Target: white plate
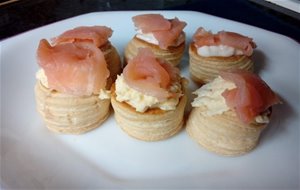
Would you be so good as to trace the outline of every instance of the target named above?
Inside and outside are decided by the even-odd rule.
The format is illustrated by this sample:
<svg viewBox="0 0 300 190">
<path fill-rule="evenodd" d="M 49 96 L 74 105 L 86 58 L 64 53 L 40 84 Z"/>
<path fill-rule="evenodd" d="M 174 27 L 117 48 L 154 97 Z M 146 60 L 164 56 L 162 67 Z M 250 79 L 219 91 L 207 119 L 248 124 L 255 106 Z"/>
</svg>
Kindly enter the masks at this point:
<svg viewBox="0 0 300 190">
<path fill-rule="evenodd" d="M 188 23 L 185 31 L 189 43 L 193 33 L 199 25 L 215 32 L 221 30 L 235 31 L 254 38 L 258 46 L 254 56 L 257 65 L 256 69 L 264 80 L 282 97 L 284 104 L 275 106 L 272 121 L 263 134 L 259 146 L 253 151 L 241 157 L 222 157 L 206 151 L 189 138 L 184 130 L 172 138 L 158 142 L 142 142 L 131 138 L 118 128 L 112 115 L 101 127 L 86 134 L 77 136 L 53 134 L 47 130 L 35 109 L 35 103 L 33 89 L 35 82 L 35 73 L 38 69 L 35 52 L 40 39 L 54 37 L 66 30 L 83 25 L 103 25 L 110 26 L 114 31 L 111 41 L 118 49 L 121 54 L 125 45 L 135 33 L 131 17 L 146 12 L 106 12 L 86 14 L 39 28 L 8 39 L 1 42 L 1 186 L 9 188 L 94 188 L 107 187 L 118 188 L 122 187 L 129 188 L 210 188 L 224 187 L 228 189 L 237 188 L 289 188 L 299 188 L 299 96 L 299 44 L 284 36 L 251 26 L 196 12 L 178 11 L 160 11 L 163 15 L 169 18 L 178 17 Z M 181 66 L 182 74 L 188 77 L 188 57 L 186 53 Z M 191 82 L 190 89 L 195 89 L 195 85 Z"/>
</svg>

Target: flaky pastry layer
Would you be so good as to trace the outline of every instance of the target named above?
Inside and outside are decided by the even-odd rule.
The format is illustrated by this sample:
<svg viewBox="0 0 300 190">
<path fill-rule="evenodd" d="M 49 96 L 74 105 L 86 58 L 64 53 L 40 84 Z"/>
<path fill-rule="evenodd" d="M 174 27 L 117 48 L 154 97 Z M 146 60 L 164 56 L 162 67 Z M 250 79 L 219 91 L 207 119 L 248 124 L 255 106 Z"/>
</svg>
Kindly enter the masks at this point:
<svg viewBox="0 0 300 190">
<path fill-rule="evenodd" d="M 193 108 L 188 118 L 186 126 L 186 130 L 190 137 L 201 145 L 206 149 L 221 155 L 230 156 L 235 156 L 244 154 L 250 151 L 255 148 L 258 143 L 260 135 L 262 131 L 266 126 L 266 124 L 260 124 L 256 123 L 246 124 L 242 123 L 237 117 L 236 113 L 231 110 L 226 112 L 222 114 L 210 116 L 204 116 L 200 113 L 206 108 L 203 106 Z"/>
</svg>

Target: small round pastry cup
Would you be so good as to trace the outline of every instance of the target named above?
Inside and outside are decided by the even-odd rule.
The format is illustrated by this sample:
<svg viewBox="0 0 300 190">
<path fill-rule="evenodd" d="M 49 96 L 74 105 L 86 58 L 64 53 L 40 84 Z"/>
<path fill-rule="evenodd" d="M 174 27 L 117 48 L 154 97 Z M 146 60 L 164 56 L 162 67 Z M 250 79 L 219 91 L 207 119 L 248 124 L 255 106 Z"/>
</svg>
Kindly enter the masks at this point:
<svg viewBox="0 0 300 190">
<path fill-rule="evenodd" d="M 131 106 L 125 102 L 120 102 L 116 100 L 115 85 L 112 85 L 112 91 L 111 101 L 114 111 L 114 116 L 120 128 L 126 133 L 130 136 L 137 139 L 145 141 L 157 141 L 161 140 L 166 139 L 174 135 L 180 131 L 183 125 L 184 121 L 184 112 L 187 100 L 186 94 L 182 96 L 175 110 L 171 110 L 165 111 L 158 108 L 154 108 L 150 109 L 143 113 L 137 111 Z"/>
<path fill-rule="evenodd" d="M 254 64 L 250 57 L 244 55 L 240 55 L 227 57 L 204 57 L 197 54 L 197 50 L 194 44 L 195 43 L 191 43 L 189 47 L 189 70 L 191 79 L 197 83 L 201 85 L 202 85 L 211 81 L 218 76 L 220 71 L 225 71 L 233 69 L 242 69 L 248 71 L 253 72 L 254 68 Z"/>
<path fill-rule="evenodd" d="M 207 109 L 203 106 L 193 108 L 188 118 L 186 126 L 186 130 L 190 137 L 198 143 L 203 147 L 208 150 L 215 153 L 226 156 L 236 156 L 244 154 L 250 151 L 256 147 L 259 141 L 260 134 L 266 126 L 268 124 L 263 124 L 255 123 L 245 124 L 240 121 L 237 117 L 236 113 L 231 110 L 227 111 L 222 114 L 215 115 L 211 116 L 205 116 L 200 113 Z"/>
<path fill-rule="evenodd" d="M 168 47 L 168 49 L 162 49 L 157 45 L 152 44 L 140 39 L 139 39 L 135 36 L 129 42 L 125 48 L 124 54 L 125 56 L 125 61 L 124 59 L 125 64 L 131 59 L 137 55 L 138 51 L 138 49 L 142 47 L 146 47 L 150 48 L 157 58 L 163 59 L 164 60 L 175 66 L 177 66 L 180 62 L 183 56 L 185 48 L 185 41 L 180 44 L 181 45 L 176 46 Z"/>
<path fill-rule="evenodd" d="M 99 99 L 98 95 L 85 96 L 81 96 L 81 97 L 60 93 L 56 91 L 52 91 L 44 86 L 38 81 L 35 86 L 35 93 L 37 106 L 37 110 L 41 115 L 45 122 L 48 129 L 54 132 L 68 134 L 79 134 L 87 132 L 91 130 L 100 126 L 107 118 L 110 114 L 110 99 L 105 99 L 103 100 Z"/>
<path fill-rule="evenodd" d="M 79 134 L 84 133 L 98 127 L 106 120 L 110 113 L 110 99 L 105 99 L 103 100 L 99 99 L 98 95 L 85 96 L 79 97 L 66 94 L 51 90 L 44 86 L 43 86 L 38 80 L 35 87 L 35 92 L 37 107 L 38 112 L 40 113 L 45 122 L 47 127 L 52 131 L 60 133 L 71 134 Z M 107 66 L 110 72 L 110 76 L 107 80 L 106 89 L 110 89 L 111 86 L 116 79 L 122 68 L 120 57 L 115 47 L 109 42 L 99 47 L 103 53 L 107 64 Z"/>
</svg>

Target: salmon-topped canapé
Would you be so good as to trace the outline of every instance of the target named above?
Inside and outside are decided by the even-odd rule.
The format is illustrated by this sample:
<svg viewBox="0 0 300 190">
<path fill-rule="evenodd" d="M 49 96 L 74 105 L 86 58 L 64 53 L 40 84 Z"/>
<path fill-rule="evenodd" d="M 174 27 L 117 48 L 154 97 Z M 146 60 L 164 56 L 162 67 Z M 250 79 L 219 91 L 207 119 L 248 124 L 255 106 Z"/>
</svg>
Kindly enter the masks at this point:
<svg viewBox="0 0 300 190">
<path fill-rule="evenodd" d="M 132 19 L 137 29 L 139 29 L 144 33 L 151 33 L 155 37 L 158 42 L 159 47 L 163 49 L 167 49 L 168 47 L 176 45 L 178 39 L 183 32 L 183 28 L 186 26 L 186 22 L 181 21 L 177 18 L 171 19 L 165 19 L 162 15 L 158 14 L 145 14 L 141 15 L 138 15 L 133 17 Z"/>
<path fill-rule="evenodd" d="M 244 55 L 248 56 L 252 55 L 253 51 L 253 50 L 256 46 L 256 45 L 251 38 L 232 32 L 221 31 L 216 34 L 210 33 L 212 32 L 207 31 L 201 27 L 197 29 L 197 30 L 193 36 L 193 43 L 194 41 L 196 47 L 198 48 L 204 46 L 213 46 L 224 45 L 232 47 L 242 51 Z"/>
</svg>

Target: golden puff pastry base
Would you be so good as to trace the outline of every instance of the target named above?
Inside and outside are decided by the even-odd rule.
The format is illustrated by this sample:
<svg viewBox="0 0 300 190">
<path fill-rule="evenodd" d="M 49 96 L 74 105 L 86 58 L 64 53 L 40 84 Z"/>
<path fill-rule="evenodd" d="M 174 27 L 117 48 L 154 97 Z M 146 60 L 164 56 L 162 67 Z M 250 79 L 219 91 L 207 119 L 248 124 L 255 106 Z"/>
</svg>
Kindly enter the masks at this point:
<svg viewBox="0 0 300 190">
<path fill-rule="evenodd" d="M 174 47 L 170 47 L 166 50 L 162 49 L 157 45 L 152 44 L 137 38 L 138 37 L 134 37 L 127 45 L 124 52 L 125 58 L 125 64 L 131 59 L 136 56 L 138 52 L 138 48 L 145 47 L 143 48 L 147 47 L 150 48 L 157 58 L 163 59 L 164 60 L 175 66 L 179 65 L 181 60 L 182 59 L 185 48 L 185 42 L 182 43 L 178 46 Z"/>
<path fill-rule="evenodd" d="M 204 116 L 200 113 L 206 108 L 202 106 L 203 107 L 197 107 L 192 110 L 186 124 L 186 130 L 190 137 L 197 142 L 206 149 L 210 151 L 221 155 L 228 156 L 236 156 L 244 154 L 250 151 L 255 148 L 259 141 L 259 138 L 262 131 L 266 126 L 266 124 L 245 124 L 240 121 L 237 117 L 235 112 L 230 110 L 222 114 L 211 116 Z"/>
<path fill-rule="evenodd" d="M 109 42 L 104 45 L 100 47 L 100 48 L 103 53 L 107 64 L 107 68 L 108 68 L 110 72 L 110 76 L 107 80 L 107 82 L 106 89 L 110 89 L 112 84 L 114 83 L 116 79 L 118 74 L 120 74 L 122 70 L 122 66 L 120 57 L 115 47 Z"/>
<path fill-rule="evenodd" d="M 54 132 L 68 134 L 79 134 L 87 132 L 91 130 L 100 126 L 107 118 L 110 114 L 110 99 L 100 100 L 97 95 L 95 95 L 80 97 L 64 94 L 51 90 L 45 87 L 38 81 L 35 86 L 35 93 L 37 106 L 37 110 L 41 115 L 45 122 L 48 129 Z"/>
<path fill-rule="evenodd" d="M 218 76 L 220 71 L 224 71 L 232 69 L 241 69 L 253 72 L 254 67 L 253 62 L 250 58 L 250 57 L 242 55 L 237 56 L 223 57 L 203 57 L 198 55 L 197 52 L 196 48 L 192 42 L 189 47 L 189 70 L 191 79 L 197 83 L 201 85 L 207 83 L 211 81 Z"/>
<path fill-rule="evenodd" d="M 158 108 L 150 109 L 143 113 L 137 112 L 133 107 L 128 104 L 124 102 L 120 102 L 116 100 L 115 87 L 113 84 L 112 89 L 112 95 L 111 100 L 112 106 L 114 110 L 114 116 L 118 124 L 122 130 L 130 136 L 137 139 L 145 141 L 157 141 L 161 140 L 166 139 L 174 135 L 180 131 L 183 125 L 184 121 L 184 111 L 187 101 L 186 95 L 182 96 L 175 110 L 165 111 Z"/>
</svg>

